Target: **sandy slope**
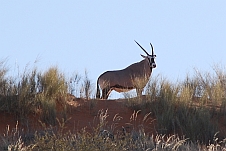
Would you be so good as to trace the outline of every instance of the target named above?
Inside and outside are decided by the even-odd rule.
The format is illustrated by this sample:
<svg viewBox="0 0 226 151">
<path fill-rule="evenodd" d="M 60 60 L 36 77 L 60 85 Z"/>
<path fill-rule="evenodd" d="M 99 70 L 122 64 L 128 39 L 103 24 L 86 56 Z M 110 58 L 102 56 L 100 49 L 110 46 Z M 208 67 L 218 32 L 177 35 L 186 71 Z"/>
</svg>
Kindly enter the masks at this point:
<svg viewBox="0 0 226 151">
<path fill-rule="evenodd" d="M 150 116 L 149 115 L 147 121 L 143 121 L 145 115 L 143 113 L 139 113 L 135 121 L 130 118 L 134 112 L 132 109 L 126 108 L 123 102 L 126 101 L 122 99 L 116 100 L 89 100 L 76 98 L 68 102 L 69 106 L 67 117 L 69 120 L 65 123 L 66 130 L 70 130 L 72 132 L 79 132 L 82 128 L 86 128 L 86 131 L 92 132 L 94 127 L 95 127 L 100 123 L 99 118 L 100 113 L 107 113 L 107 119 L 108 123 L 105 127 L 107 130 L 112 128 L 109 126 L 114 126 L 115 130 L 113 131 L 121 131 L 123 126 L 127 131 L 131 131 L 133 129 L 138 129 L 139 126 L 143 125 L 146 132 L 150 134 L 155 133 L 155 129 L 156 123 L 155 119 Z M 30 115 L 29 117 L 18 122 L 18 127 L 25 130 L 34 131 L 41 129 L 41 124 L 38 122 L 39 118 L 37 115 Z M 17 121 L 14 116 L 7 113 L 0 112 L 0 135 L 6 132 L 7 125 L 9 125 L 11 129 L 15 128 Z M 57 114 L 59 119 L 61 120 L 62 115 L 60 112 L 60 107 L 57 107 Z"/>
</svg>

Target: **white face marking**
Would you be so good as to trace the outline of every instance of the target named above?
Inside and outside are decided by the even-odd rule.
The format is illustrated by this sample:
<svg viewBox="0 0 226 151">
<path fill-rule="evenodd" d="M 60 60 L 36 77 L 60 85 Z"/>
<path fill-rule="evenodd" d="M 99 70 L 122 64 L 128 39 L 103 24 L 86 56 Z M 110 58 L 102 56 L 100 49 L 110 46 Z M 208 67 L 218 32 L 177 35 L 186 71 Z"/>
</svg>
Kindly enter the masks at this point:
<svg viewBox="0 0 226 151">
<path fill-rule="evenodd" d="M 157 67 L 156 66 L 155 62 L 154 64 L 153 62 L 151 66 L 153 67 L 151 68 L 153 68 Z"/>
</svg>

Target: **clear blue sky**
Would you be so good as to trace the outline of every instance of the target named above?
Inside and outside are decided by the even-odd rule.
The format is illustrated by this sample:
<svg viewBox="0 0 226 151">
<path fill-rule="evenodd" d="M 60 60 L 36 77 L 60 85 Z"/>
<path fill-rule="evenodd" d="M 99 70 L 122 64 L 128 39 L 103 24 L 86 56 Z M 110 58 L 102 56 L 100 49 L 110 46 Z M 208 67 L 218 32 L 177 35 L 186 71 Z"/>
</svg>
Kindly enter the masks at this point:
<svg viewBox="0 0 226 151">
<path fill-rule="evenodd" d="M 113 70 L 125 68 L 132 63 L 142 60 L 140 54 L 144 54 L 140 48 L 135 44 L 134 40 L 138 41 L 147 51 L 150 51 L 150 41 L 153 45 L 157 56 L 156 61 L 157 67 L 153 72 L 154 75 L 161 74 L 169 79 L 183 78 L 189 72 L 193 72 L 193 67 L 207 71 L 216 63 L 222 65 L 226 65 L 226 1 L 222 0 L 214 1 L 210 0 L 200 1 L 195 0 L 183 1 L 175 0 L 171 1 L 167 0 L 163 1 L 156 0 L 144 1 L 76 1 L 61 1 L 57 0 L 51 1 L 20 1 L 2 0 L 0 3 L 0 50 L 1 54 L 0 59 L 8 58 L 8 64 L 13 71 L 16 63 L 22 70 L 29 62 L 33 67 L 33 62 L 38 58 L 39 62 L 35 64 L 41 71 L 56 64 L 66 74 L 71 74 L 77 72 L 84 75 L 84 70 L 87 69 L 90 78 L 94 84 L 98 76 L 106 70 Z"/>
</svg>

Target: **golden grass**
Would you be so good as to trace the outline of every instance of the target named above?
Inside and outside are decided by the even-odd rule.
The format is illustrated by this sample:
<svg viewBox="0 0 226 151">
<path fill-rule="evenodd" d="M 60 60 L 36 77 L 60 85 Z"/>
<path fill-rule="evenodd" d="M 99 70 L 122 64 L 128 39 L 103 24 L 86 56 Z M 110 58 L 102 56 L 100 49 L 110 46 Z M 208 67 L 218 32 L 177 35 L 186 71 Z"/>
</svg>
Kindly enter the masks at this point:
<svg viewBox="0 0 226 151">
<path fill-rule="evenodd" d="M 99 112 L 99 125 L 93 133 L 88 133 L 85 130 L 79 133 L 71 133 L 70 131 L 64 134 L 53 131 L 51 133 L 47 132 L 41 135 L 37 133 L 33 141 L 27 145 L 19 134 L 16 138 L 15 134 L 20 133 L 8 133 L 1 136 L 1 149 L 22 150 L 93 150 L 164 150 L 184 150 L 214 149 L 216 150 L 225 149 L 225 133 L 220 130 L 219 120 L 221 125 L 226 126 L 226 74 L 225 70 L 215 66 L 213 70 L 213 74 L 209 72 L 203 73 L 196 70 L 194 76 L 188 76 L 182 81 L 175 84 L 160 76 L 152 77 L 146 88 L 146 97 L 131 98 L 127 96 L 126 106 L 136 111 L 141 111 L 144 115 L 149 114 L 156 117 L 158 136 L 147 136 L 142 129 L 138 129 L 132 133 L 124 133 L 123 137 L 118 137 L 113 134 L 113 129 L 106 129 L 107 119 L 107 112 Z M 74 84 L 73 88 L 63 73 L 61 73 L 57 67 L 52 67 L 44 72 L 39 72 L 36 68 L 32 70 L 27 70 L 19 77 L 11 77 L 7 76 L 7 70 L 3 62 L 0 62 L 0 111 L 12 113 L 20 122 L 30 114 L 35 114 L 39 109 L 42 122 L 53 125 L 57 124 L 56 115 L 56 110 L 59 103 L 62 108 L 63 123 L 67 118 L 67 109 L 66 102 L 68 98 L 67 93 L 76 89 L 80 91 L 80 95 L 90 100 L 92 93 L 92 83 L 85 72 L 85 77 L 80 85 L 78 83 L 80 78 L 74 79 Z M 90 103 L 90 110 L 95 109 L 95 100 Z M 177 134 L 183 135 L 185 138 L 180 138 Z M 17 139 L 10 140 L 10 136 Z M 166 135 L 171 135 L 167 139 Z M 9 127 L 6 131 L 10 132 Z M 205 144 L 204 148 L 201 144 Z"/>
</svg>

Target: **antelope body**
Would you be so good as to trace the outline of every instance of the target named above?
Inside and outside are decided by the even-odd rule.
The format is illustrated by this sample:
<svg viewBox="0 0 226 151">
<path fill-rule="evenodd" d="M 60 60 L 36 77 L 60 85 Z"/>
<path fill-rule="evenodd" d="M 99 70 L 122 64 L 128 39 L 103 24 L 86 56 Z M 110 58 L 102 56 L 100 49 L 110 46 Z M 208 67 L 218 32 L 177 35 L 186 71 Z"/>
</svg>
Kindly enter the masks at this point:
<svg viewBox="0 0 226 151">
<path fill-rule="evenodd" d="M 153 68 L 157 67 L 156 66 L 154 59 L 156 56 L 153 51 L 153 46 L 150 44 L 152 48 L 152 55 L 149 55 L 145 49 L 135 41 L 147 55 L 148 56 L 141 55 L 144 59 L 141 61 L 133 64 L 125 68 L 126 69 L 111 71 L 107 71 L 100 75 L 97 81 L 97 89 L 96 98 L 100 98 L 100 87 L 102 91 L 102 99 L 107 99 L 112 90 L 114 90 L 117 92 L 126 92 L 133 89 L 136 89 L 137 95 L 137 96 L 141 96 L 142 94 L 143 89 L 146 85 L 149 80 Z"/>
</svg>

